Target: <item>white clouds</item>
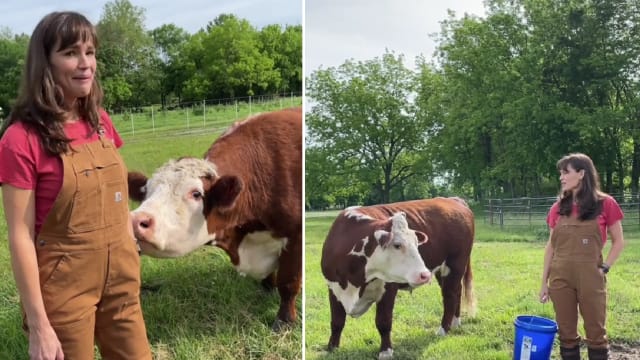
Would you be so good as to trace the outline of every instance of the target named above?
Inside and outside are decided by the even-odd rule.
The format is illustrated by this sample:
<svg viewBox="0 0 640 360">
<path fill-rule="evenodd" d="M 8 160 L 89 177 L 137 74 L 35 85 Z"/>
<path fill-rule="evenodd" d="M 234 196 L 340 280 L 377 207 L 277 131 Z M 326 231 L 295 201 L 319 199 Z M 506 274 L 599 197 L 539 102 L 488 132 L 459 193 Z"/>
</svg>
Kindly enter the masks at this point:
<svg viewBox="0 0 640 360">
<path fill-rule="evenodd" d="M 386 49 L 405 56 L 407 63 L 412 65 L 416 56 L 422 54 L 430 59 L 435 49 L 435 45 L 430 35 L 440 32 L 440 22 L 446 19 L 448 7 L 456 12 L 456 17 L 462 16 L 465 12 L 482 16 L 484 12 L 482 0 L 461 0 L 449 3 L 441 1 L 413 0 L 305 0 L 305 76 L 321 67 L 325 68 L 342 64 L 346 59 L 367 60 L 381 56 Z"/>
</svg>

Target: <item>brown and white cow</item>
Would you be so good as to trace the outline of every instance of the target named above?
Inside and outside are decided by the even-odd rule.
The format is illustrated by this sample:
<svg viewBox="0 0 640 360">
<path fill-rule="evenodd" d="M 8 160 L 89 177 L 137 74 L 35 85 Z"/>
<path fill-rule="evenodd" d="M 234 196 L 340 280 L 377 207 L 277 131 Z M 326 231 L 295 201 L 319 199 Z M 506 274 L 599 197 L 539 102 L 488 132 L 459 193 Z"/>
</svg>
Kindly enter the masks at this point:
<svg viewBox="0 0 640 360">
<path fill-rule="evenodd" d="M 302 110 L 298 108 L 261 114 L 234 124 L 212 144 L 204 159 L 186 158 L 172 160 L 158 168 L 150 179 L 138 173 L 129 173 L 130 196 L 143 202 L 132 213 L 134 233 L 142 253 L 156 257 L 175 257 L 184 255 L 209 242 L 226 251 L 235 267 L 241 273 L 263 281 L 264 285 L 277 287 L 281 301 L 274 329 L 278 330 L 283 323 L 292 323 L 296 318 L 296 299 L 301 287 L 302 263 Z"/>
<path fill-rule="evenodd" d="M 387 267 L 378 258 L 385 248 L 372 240 L 378 234 L 383 223 L 400 212 L 406 215 L 407 231 L 425 235 L 429 240 L 418 243 L 418 250 L 424 263 L 436 277 L 440 285 L 444 304 L 444 312 L 438 334 L 445 335 L 451 328 L 460 325 L 460 303 L 464 282 L 464 294 L 471 313 L 476 309 L 472 289 L 472 275 L 470 261 L 474 235 L 474 221 L 473 214 L 464 201 L 458 198 L 436 198 L 370 206 L 349 208 L 340 213 L 331 228 L 324 243 L 321 264 L 323 273 L 328 283 L 331 315 L 331 334 L 328 345 L 329 350 L 338 347 L 347 314 L 356 317 L 364 313 L 372 304 L 376 303 L 376 326 L 381 336 L 379 359 L 391 358 L 393 352 L 390 336 L 395 298 L 399 289 L 409 289 L 415 287 L 415 277 L 390 276 L 390 272 L 406 271 L 407 267 L 415 269 L 415 260 L 411 260 L 413 251 L 400 247 L 387 255 Z"/>
</svg>

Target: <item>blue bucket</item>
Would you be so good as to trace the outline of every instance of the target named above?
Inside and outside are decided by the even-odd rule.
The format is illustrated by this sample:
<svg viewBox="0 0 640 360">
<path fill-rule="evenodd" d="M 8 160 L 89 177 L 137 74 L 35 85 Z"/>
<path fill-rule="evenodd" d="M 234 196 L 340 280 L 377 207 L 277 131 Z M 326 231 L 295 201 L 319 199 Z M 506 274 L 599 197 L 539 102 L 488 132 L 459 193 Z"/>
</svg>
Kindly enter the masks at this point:
<svg viewBox="0 0 640 360">
<path fill-rule="evenodd" d="M 553 346 L 554 338 L 557 331 L 557 325 L 555 321 L 542 317 L 527 315 L 517 316 L 514 322 L 515 328 L 514 355 L 513 360 L 549 360 Z"/>
</svg>

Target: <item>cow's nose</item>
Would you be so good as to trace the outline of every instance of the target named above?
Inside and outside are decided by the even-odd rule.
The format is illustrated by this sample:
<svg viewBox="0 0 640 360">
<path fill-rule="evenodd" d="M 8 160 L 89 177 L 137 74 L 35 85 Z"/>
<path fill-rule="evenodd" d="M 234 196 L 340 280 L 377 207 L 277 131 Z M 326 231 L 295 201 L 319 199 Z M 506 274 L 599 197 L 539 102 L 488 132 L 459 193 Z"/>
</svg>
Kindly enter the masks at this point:
<svg viewBox="0 0 640 360">
<path fill-rule="evenodd" d="M 429 283 L 431 280 L 432 275 L 431 274 L 429 271 L 424 271 L 420 273 L 419 276 L 420 283 Z"/>
<path fill-rule="evenodd" d="M 134 233 L 136 237 L 141 240 L 146 240 L 149 234 L 153 233 L 154 229 L 155 222 L 153 216 L 145 212 L 136 212 L 132 213 L 132 217 Z"/>
</svg>

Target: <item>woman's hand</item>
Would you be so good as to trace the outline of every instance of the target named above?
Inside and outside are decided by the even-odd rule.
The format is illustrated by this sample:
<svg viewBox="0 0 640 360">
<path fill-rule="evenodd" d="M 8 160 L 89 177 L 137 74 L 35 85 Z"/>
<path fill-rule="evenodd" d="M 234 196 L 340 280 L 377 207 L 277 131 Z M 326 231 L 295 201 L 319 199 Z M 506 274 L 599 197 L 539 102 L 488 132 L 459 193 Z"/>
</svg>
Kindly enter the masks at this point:
<svg viewBox="0 0 640 360">
<path fill-rule="evenodd" d="M 30 360 L 64 360 L 64 356 L 61 344 L 52 326 L 48 324 L 40 327 L 29 327 L 29 352 Z"/>
<path fill-rule="evenodd" d="M 545 283 L 543 283 L 540 290 L 539 296 L 539 300 L 541 303 L 545 303 L 549 300 L 548 285 Z"/>
</svg>

